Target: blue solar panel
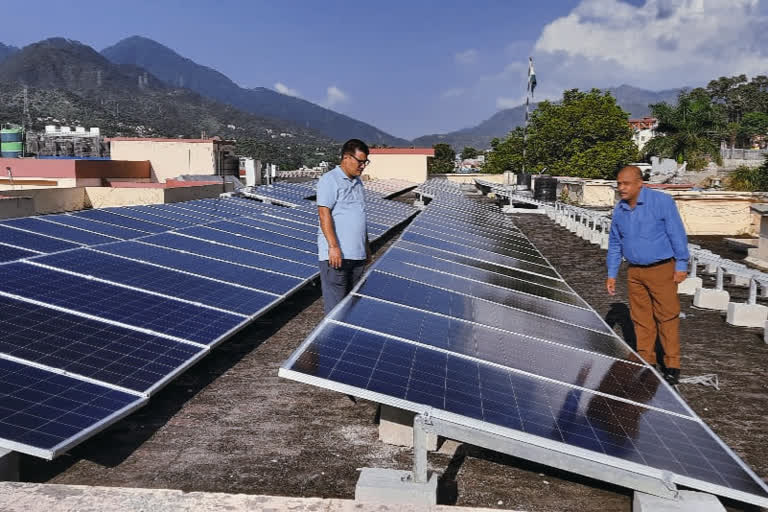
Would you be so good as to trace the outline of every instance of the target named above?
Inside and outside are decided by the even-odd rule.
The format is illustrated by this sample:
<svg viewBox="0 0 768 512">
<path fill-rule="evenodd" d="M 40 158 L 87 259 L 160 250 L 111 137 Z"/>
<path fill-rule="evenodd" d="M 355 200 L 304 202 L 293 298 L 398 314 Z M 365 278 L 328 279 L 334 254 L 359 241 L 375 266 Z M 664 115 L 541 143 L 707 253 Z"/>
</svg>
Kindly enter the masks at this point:
<svg viewBox="0 0 768 512">
<path fill-rule="evenodd" d="M 359 290 L 359 294 L 461 319 L 490 326 L 528 336 L 560 343 L 614 357 L 626 357 L 628 350 L 626 346 L 621 340 L 610 334 L 597 332 L 576 326 L 558 322 L 523 311 L 509 308 L 446 290 L 436 288 L 375 271 L 370 274 Z"/>
<path fill-rule="evenodd" d="M 41 264 L 138 288 L 246 315 L 253 315 L 274 301 L 276 296 L 167 269 L 123 259 L 84 249 L 47 256 L 37 260 Z"/>
<path fill-rule="evenodd" d="M 291 365 L 291 370 L 393 398 L 410 402 L 413 411 L 427 406 L 500 427 L 517 430 L 563 444 L 563 449 L 573 446 L 733 489 L 766 497 L 768 493 L 756 482 L 697 420 L 649 408 L 642 401 L 661 381 L 651 372 L 642 373 L 643 386 L 623 389 L 635 399 L 628 402 L 472 360 L 347 327 L 328 323 Z M 613 394 L 615 386 L 614 370 L 610 371 L 598 386 L 598 392 Z"/>
<path fill-rule="evenodd" d="M 522 239 L 510 239 L 499 236 L 481 235 L 473 233 L 468 233 L 440 226 L 439 230 L 433 229 L 434 226 L 423 223 L 413 223 L 409 229 L 409 231 L 435 238 L 490 250 L 499 249 L 497 252 L 503 252 L 515 257 L 537 263 L 545 263 L 543 258 L 533 245 Z"/>
<path fill-rule="evenodd" d="M 162 212 L 162 215 L 175 214 L 180 219 L 185 219 L 194 221 L 194 224 L 197 224 L 219 220 L 220 216 L 198 211 L 188 208 L 182 203 L 178 204 L 175 203 L 171 204 L 161 204 L 147 206 L 151 210 Z"/>
<path fill-rule="evenodd" d="M 203 222 L 193 217 L 181 215 L 173 211 L 167 209 L 155 208 L 151 206 L 132 206 L 126 209 L 136 211 L 147 215 L 146 219 L 155 222 L 159 222 L 164 224 L 173 223 L 174 226 L 183 227 L 197 224 Z M 125 209 L 121 209 L 121 213 L 125 211 Z"/>
<path fill-rule="evenodd" d="M 608 379 L 613 379 L 614 395 L 624 399 L 637 401 L 684 415 L 691 415 L 667 386 L 659 386 L 649 369 L 638 361 L 630 351 L 626 350 L 625 361 L 607 357 L 595 357 L 593 353 L 574 349 L 558 343 L 547 343 L 527 337 L 454 318 L 361 297 L 353 297 L 332 317 L 351 326 L 363 328 L 460 354 L 480 359 L 543 377 L 566 382 L 580 382 L 580 386 L 595 390 Z"/>
<path fill-rule="evenodd" d="M 157 224 L 165 228 L 165 230 L 183 227 L 187 227 L 195 224 L 195 222 L 188 220 L 180 220 L 172 218 L 164 217 L 159 214 L 155 215 L 147 212 L 127 207 L 122 208 L 110 208 L 108 212 L 128 218 Z"/>
<path fill-rule="evenodd" d="M 93 220 L 150 233 L 158 233 L 166 231 L 168 227 L 157 224 L 138 220 L 115 214 L 99 209 L 92 209 L 70 214 L 73 216 Z"/>
<path fill-rule="evenodd" d="M 12 261 L 27 257 L 39 255 L 33 252 L 6 245 L 0 243 L 0 263 L 5 262 Z"/>
<path fill-rule="evenodd" d="M 231 218 L 240 214 L 234 212 L 232 209 L 223 207 L 218 208 L 208 207 L 198 202 L 185 202 L 183 203 L 177 203 L 172 206 L 178 209 L 178 212 L 191 217 L 197 218 L 204 222 Z"/>
<path fill-rule="evenodd" d="M 48 215 L 44 217 L 47 221 L 74 227 L 115 238 L 126 240 L 148 235 L 146 232 L 140 231 L 102 222 L 87 219 L 83 217 L 71 215 L 59 214 L 61 215 Z"/>
<path fill-rule="evenodd" d="M 151 245 L 134 242 L 121 242 L 102 246 L 97 249 L 104 252 L 139 260 L 203 276 L 281 295 L 286 293 L 297 286 L 303 281 L 299 278 L 217 260 Z"/>
<path fill-rule="evenodd" d="M 178 230 L 179 233 L 204 240 L 217 242 L 226 245 L 277 257 L 310 265 L 317 265 L 317 254 L 279 245 L 232 234 L 201 226 Z"/>
<path fill-rule="evenodd" d="M 74 438 L 87 435 L 87 431 L 112 418 L 129 412 L 145 402 L 144 398 L 14 362 L 0 359 L 0 438 L 18 444 L 13 449 L 51 458 L 66 447 Z"/>
<path fill-rule="evenodd" d="M 586 303 L 575 293 L 533 282 L 526 280 L 533 275 L 522 272 L 518 273 L 519 277 L 514 277 L 464 264 L 456 263 L 425 254 L 401 248 L 401 242 L 391 247 L 387 254 L 387 260 L 407 264 L 415 265 L 421 268 L 431 269 L 498 286 L 508 289 L 530 294 L 581 307 L 588 307 Z M 542 278 L 542 281 L 553 281 Z"/>
<path fill-rule="evenodd" d="M 213 310 L 141 292 L 118 287 L 85 278 L 22 263 L 12 263 L 3 266 L 3 278 L 0 282 L 0 290 L 11 294 L 132 326 L 151 330 L 156 333 L 174 336 L 210 346 L 244 321 L 244 317 Z"/>
<path fill-rule="evenodd" d="M 471 280 L 463 277 L 435 271 L 427 268 L 412 266 L 390 258 L 383 258 L 376 265 L 376 270 L 393 274 L 424 284 L 449 290 L 458 293 L 464 294 L 547 317 L 604 332 L 612 332 L 600 318 L 590 309 L 575 307 L 528 294 L 516 293 L 508 289 Z"/>
<path fill-rule="evenodd" d="M 557 277 L 557 273 L 549 266 L 544 263 L 537 264 L 522 260 L 518 258 L 493 251 L 468 246 L 452 242 L 444 241 L 434 238 L 407 231 L 401 237 L 402 240 L 415 243 L 445 251 L 483 260 L 488 262 L 536 273 L 546 276 Z"/>
<path fill-rule="evenodd" d="M 0 352 L 19 358 L 143 393 L 147 392 L 205 352 L 205 348 L 142 333 L 0 296 Z"/>
<path fill-rule="evenodd" d="M 276 231 L 271 231 L 264 228 L 250 226 L 234 222 L 226 221 L 221 221 L 206 225 L 208 227 L 245 237 L 285 246 L 312 253 L 317 253 L 317 245 L 316 241 L 309 241 L 298 238 L 292 235 L 284 235 Z"/>
<path fill-rule="evenodd" d="M 278 258 L 271 255 L 261 254 L 204 241 L 199 239 L 168 233 L 148 237 L 141 240 L 146 243 L 188 252 L 215 259 L 291 275 L 303 278 L 309 278 L 318 272 L 317 263 L 309 265 Z"/>
<path fill-rule="evenodd" d="M 0 225 L 0 243 L 3 243 L 32 251 L 44 253 L 49 253 L 81 247 L 81 245 L 72 243 L 42 235 L 27 232 Z"/>
<path fill-rule="evenodd" d="M 11 219 L 3 222 L 3 224 L 36 233 L 66 240 L 75 243 L 87 245 L 94 245 L 104 243 L 114 242 L 115 238 L 109 237 L 75 228 L 57 224 L 36 218 L 28 218 Z"/>
<path fill-rule="evenodd" d="M 287 225 L 272 218 L 266 216 L 256 219 L 248 217 L 238 217 L 232 219 L 232 223 L 255 227 L 308 241 L 314 243 L 316 248 L 317 234 L 317 230 L 303 229 L 298 228 L 295 224 L 293 226 Z"/>
</svg>

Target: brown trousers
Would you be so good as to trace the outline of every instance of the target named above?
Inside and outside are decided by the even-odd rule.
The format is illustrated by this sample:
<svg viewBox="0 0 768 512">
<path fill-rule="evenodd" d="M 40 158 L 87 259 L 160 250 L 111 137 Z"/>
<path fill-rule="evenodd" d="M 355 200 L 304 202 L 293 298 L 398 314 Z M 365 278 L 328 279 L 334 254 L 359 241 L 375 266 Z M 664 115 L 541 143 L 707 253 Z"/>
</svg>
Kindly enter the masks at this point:
<svg viewBox="0 0 768 512">
<path fill-rule="evenodd" d="M 677 285 L 674 281 L 675 261 L 651 267 L 630 267 L 628 273 L 628 291 L 631 315 L 635 329 L 638 353 L 648 364 L 656 364 L 655 344 L 658 334 L 664 351 L 664 363 L 667 368 L 680 368 L 679 314 L 680 304 L 677 292 Z"/>
</svg>

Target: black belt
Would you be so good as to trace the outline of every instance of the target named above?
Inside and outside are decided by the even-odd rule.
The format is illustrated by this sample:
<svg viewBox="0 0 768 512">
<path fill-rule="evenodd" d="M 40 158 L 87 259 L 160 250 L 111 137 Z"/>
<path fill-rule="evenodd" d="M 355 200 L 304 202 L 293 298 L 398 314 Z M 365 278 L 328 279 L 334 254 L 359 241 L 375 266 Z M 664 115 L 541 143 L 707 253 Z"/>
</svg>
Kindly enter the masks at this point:
<svg viewBox="0 0 768 512">
<path fill-rule="evenodd" d="M 672 261 L 674 260 L 673 256 L 665 259 L 661 260 L 648 264 L 634 264 L 630 263 L 628 267 L 642 268 L 646 268 L 653 267 L 667 263 Z"/>
</svg>

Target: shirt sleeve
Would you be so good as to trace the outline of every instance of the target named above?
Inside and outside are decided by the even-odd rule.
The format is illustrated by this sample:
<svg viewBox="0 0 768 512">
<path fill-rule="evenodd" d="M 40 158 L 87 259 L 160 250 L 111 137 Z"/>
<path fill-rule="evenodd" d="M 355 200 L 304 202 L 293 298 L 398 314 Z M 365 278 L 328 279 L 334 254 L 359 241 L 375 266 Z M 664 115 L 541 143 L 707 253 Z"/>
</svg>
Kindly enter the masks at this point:
<svg viewBox="0 0 768 512">
<path fill-rule="evenodd" d="M 670 196 L 665 197 L 664 216 L 665 229 L 673 250 L 675 261 L 675 271 L 687 271 L 689 256 L 687 237 L 684 225 L 679 214 L 675 201 Z"/>
<path fill-rule="evenodd" d="M 317 205 L 332 209 L 336 203 L 336 189 L 333 185 L 332 180 L 328 179 L 324 180 L 322 179 L 318 181 L 316 200 Z"/>
<path fill-rule="evenodd" d="M 609 235 L 609 245 L 606 258 L 607 263 L 608 278 L 616 278 L 621 264 L 622 254 L 622 247 L 616 219 L 617 215 L 617 211 L 615 210 L 613 215 Z"/>
</svg>

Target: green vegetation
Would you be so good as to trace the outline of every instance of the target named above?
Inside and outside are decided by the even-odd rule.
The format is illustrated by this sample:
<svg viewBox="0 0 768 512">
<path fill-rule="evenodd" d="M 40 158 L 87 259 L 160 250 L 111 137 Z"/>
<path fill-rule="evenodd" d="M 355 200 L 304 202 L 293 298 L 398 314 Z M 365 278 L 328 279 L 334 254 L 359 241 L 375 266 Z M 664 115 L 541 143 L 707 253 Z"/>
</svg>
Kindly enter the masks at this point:
<svg viewBox="0 0 768 512">
<path fill-rule="evenodd" d="M 651 139 L 643 149 L 647 158 L 654 155 L 666 158 L 672 158 L 681 163 L 687 160 L 689 170 L 699 170 L 706 166 L 710 158 L 720 163 L 719 141 L 725 127 L 722 109 L 715 103 L 705 89 L 695 89 L 689 92 L 682 92 L 679 96 L 677 104 L 673 106 L 666 103 L 651 105 L 652 114 L 658 119 L 658 132 L 662 134 Z"/>
<path fill-rule="evenodd" d="M 428 160 L 428 173 L 450 173 L 454 171 L 455 152 L 449 144 L 436 144 L 432 147 L 435 151 L 435 156 Z"/>
<path fill-rule="evenodd" d="M 611 94 L 594 89 L 587 93 L 575 89 L 565 91 L 561 102 L 542 101 L 531 115 L 527 142 L 525 167 L 532 172 L 546 171 L 554 175 L 594 178 L 614 178 L 617 171 L 637 157 L 637 149 L 631 139 L 631 131 L 627 122 L 627 113 L 620 108 Z M 508 170 L 519 172 L 522 168 L 523 129 L 517 128 L 503 140 L 495 139 L 491 142 L 492 150 L 483 169 L 487 172 L 498 173 Z"/>
<path fill-rule="evenodd" d="M 744 166 L 739 167 L 731 173 L 728 179 L 728 188 L 737 191 L 746 191 L 750 192 L 759 191 L 768 191 L 768 157 L 760 167 L 755 168 Z"/>
<path fill-rule="evenodd" d="M 465 146 L 461 153 L 461 158 L 462 160 L 469 159 L 473 159 L 480 155 L 480 152 L 476 149 L 475 148 L 470 146 Z"/>
</svg>

